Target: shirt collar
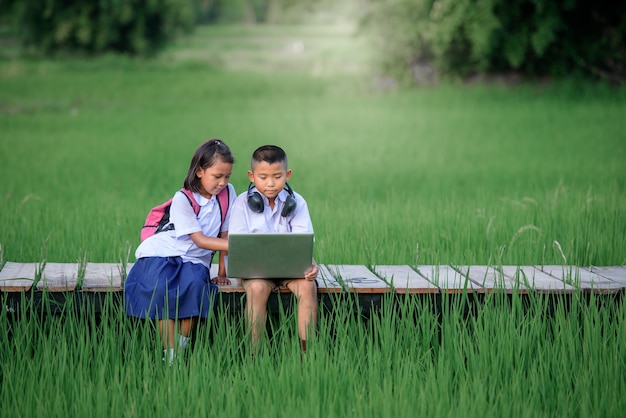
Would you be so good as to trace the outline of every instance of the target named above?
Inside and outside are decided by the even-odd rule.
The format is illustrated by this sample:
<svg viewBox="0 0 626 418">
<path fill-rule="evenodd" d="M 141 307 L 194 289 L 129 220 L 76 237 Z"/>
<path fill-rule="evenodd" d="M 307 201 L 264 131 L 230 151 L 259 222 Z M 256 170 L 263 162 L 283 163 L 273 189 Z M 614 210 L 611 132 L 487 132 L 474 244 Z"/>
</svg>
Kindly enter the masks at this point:
<svg viewBox="0 0 626 418">
<path fill-rule="evenodd" d="M 194 197 L 199 206 L 203 207 L 203 206 L 207 205 L 210 201 L 215 201 L 217 197 L 213 195 L 211 198 L 212 199 L 208 199 L 199 193 L 198 192 L 194 192 Z"/>
</svg>

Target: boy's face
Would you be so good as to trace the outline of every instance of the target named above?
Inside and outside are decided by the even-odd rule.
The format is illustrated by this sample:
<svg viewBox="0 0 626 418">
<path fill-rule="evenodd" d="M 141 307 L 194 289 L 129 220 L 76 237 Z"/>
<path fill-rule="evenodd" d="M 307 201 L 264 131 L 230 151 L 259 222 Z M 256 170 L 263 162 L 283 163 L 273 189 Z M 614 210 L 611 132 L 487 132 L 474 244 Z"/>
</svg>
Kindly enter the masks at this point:
<svg viewBox="0 0 626 418">
<path fill-rule="evenodd" d="M 248 171 L 248 177 L 251 182 L 253 182 L 258 191 L 265 196 L 272 202 L 278 194 L 284 187 L 286 182 L 289 181 L 292 171 L 286 169 L 283 163 L 276 163 L 270 164 L 264 161 L 262 162 L 256 163 L 252 170 Z"/>
</svg>

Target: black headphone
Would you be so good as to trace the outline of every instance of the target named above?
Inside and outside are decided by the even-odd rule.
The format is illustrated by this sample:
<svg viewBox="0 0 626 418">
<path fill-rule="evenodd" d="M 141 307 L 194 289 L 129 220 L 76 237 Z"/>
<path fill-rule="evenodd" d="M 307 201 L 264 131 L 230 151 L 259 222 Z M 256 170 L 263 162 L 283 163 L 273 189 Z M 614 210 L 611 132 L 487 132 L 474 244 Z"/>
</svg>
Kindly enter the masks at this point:
<svg viewBox="0 0 626 418">
<path fill-rule="evenodd" d="M 251 182 L 249 185 L 247 195 L 247 200 L 249 208 L 254 212 L 258 213 L 262 213 L 264 209 L 264 204 L 263 199 L 260 193 L 252 190 L 254 184 Z M 289 194 L 285 201 L 285 204 L 281 212 L 281 216 L 286 217 L 292 214 L 296 207 L 296 199 L 292 190 L 288 183 L 286 183 L 284 188 Z"/>
</svg>

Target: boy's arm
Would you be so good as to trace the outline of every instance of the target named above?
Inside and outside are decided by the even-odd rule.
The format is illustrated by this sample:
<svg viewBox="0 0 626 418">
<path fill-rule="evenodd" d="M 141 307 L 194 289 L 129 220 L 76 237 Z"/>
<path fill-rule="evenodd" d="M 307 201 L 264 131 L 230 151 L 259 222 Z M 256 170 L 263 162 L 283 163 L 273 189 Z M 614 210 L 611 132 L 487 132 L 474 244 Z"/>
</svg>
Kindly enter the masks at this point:
<svg viewBox="0 0 626 418">
<path fill-rule="evenodd" d="M 296 194 L 297 201 L 296 212 L 290 220 L 291 232 L 296 232 L 313 233 L 313 227 L 306 201 L 301 196 Z M 317 278 L 319 269 L 317 264 L 313 258 L 311 266 L 305 273 L 303 277 L 307 280 L 312 281 Z"/>
<path fill-rule="evenodd" d="M 299 195 L 295 195 L 297 196 L 297 204 L 296 209 L 294 214 L 290 217 L 289 222 L 291 228 L 291 232 L 304 233 L 313 233 L 313 227 L 307 204 L 305 200 Z"/>
<path fill-rule="evenodd" d="M 246 208 L 247 203 L 245 194 L 242 198 L 241 194 L 235 201 L 230 209 L 229 230 L 230 233 L 249 233 L 248 226 Z"/>
<path fill-rule="evenodd" d="M 304 278 L 307 280 L 312 281 L 316 279 L 318 274 L 318 266 L 315 261 L 314 259 L 311 266 L 305 273 Z"/>
</svg>

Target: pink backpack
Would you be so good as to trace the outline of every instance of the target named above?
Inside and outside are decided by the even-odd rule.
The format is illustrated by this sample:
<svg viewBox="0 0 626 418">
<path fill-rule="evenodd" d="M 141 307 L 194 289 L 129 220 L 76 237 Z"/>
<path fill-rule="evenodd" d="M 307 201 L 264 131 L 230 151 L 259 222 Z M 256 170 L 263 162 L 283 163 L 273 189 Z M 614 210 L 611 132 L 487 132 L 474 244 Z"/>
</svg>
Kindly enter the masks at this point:
<svg viewBox="0 0 626 418">
<path fill-rule="evenodd" d="M 170 224 L 169 221 L 172 197 L 169 200 L 151 209 L 146 218 L 145 223 L 141 230 L 141 242 L 149 237 L 157 233 L 174 229 L 174 224 Z M 228 209 L 229 201 L 229 187 L 227 186 L 217 195 L 221 216 L 221 224 L 223 224 Z M 192 192 L 186 189 L 178 190 L 185 195 L 193 209 L 196 217 L 201 209 L 194 197 Z"/>
</svg>

